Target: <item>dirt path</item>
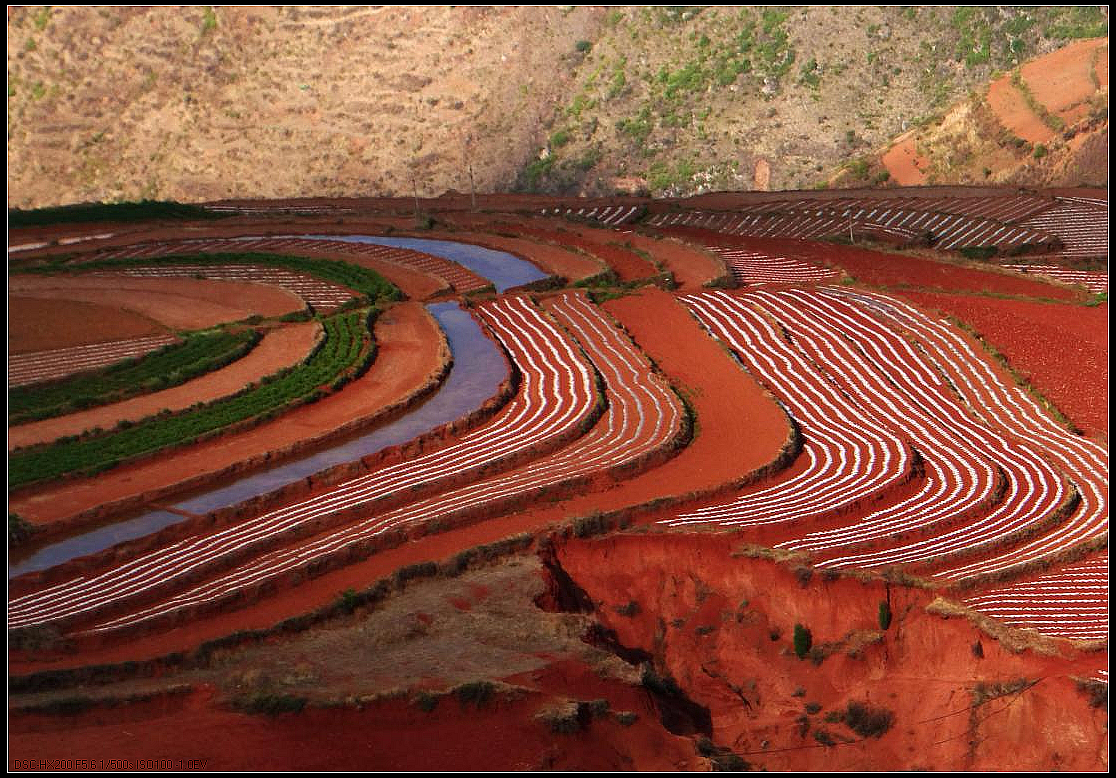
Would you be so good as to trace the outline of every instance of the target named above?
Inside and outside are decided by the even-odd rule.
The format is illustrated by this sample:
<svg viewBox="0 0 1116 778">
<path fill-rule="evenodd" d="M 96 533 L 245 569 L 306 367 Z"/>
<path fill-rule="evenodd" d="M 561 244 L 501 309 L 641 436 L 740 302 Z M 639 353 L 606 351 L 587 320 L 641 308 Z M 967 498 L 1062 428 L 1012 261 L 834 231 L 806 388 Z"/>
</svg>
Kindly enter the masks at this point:
<svg viewBox="0 0 1116 778">
<path fill-rule="evenodd" d="M 124 275 L 82 276 L 18 276 L 9 278 L 9 294 L 18 293 L 22 296 L 55 301 L 73 300 L 113 307 L 146 317 L 173 329 L 200 329 L 247 318 L 253 315 L 277 316 L 304 308 L 302 300 L 290 292 L 266 284 L 182 278 L 140 278 Z M 62 302 L 53 302 L 53 306 L 58 309 L 66 307 Z"/>
<path fill-rule="evenodd" d="M 8 433 L 8 450 L 55 440 L 60 437 L 78 434 L 92 428 L 110 429 L 123 420 L 137 421 L 165 410 L 178 411 L 200 402 L 205 403 L 235 393 L 247 385 L 281 369 L 304 360 L 320 335 L 321 327 L 318 322 L 302 322 L 268 331 L 258 345 L 244 357 L 222 368 L 175 387 L 89 410 L 9 428 Z"/>
<path fill-rule="evenodd" d="M 308 439 L 325 436 L 360 419 L 369 419 L 385 406 L 403 400 L 441 369 L 443 339 L 439 327 L 419 303 L 402 303 L 378 318 L 375 331 L 379 350 L 376 361 L 366 374 L 340 391 L 317 402 L 303 406 L 251 430 L 199 444 L 159 458 L 112 470 L 95 478 L 66 483 L 12 499 L 9 508 L 35 524 L 57 523 L 91 508 L 131 498 L 150 500 L 149 495 L 192 479 L 223 472 L 245 472 L 274 453 L 297 448 Z"/>
<path fill-rule="evenodd" d="M 50 298 L 30 297 L 14 294 L 9 289 L 8 306 L 8 349 L 10 354 L 23 354 L 156 335 L 167 334 L 167 328 L 151 318 L 132 311 L 121 310 L 118 306 L 75 301 L 63 302 Z"/>
</svg>

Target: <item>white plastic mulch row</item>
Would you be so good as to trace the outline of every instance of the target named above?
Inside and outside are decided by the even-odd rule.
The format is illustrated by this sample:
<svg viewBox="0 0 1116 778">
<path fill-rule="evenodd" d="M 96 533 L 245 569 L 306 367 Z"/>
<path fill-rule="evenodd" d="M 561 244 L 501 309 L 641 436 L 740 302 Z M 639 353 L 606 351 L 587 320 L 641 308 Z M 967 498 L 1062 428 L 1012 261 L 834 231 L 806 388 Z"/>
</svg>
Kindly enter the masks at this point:
<svg viewBox="0 0 1116 778">
<path fill-rule="evenodd" d="M 795 291 L 778 294 L 758 293 L 765 311 L 782 322 L 802 350 L 861 403 L 862 410 L 904 435 L 922 455 L 926 470 L 924 487 L 910 498 L 871 512 L 851 524 L 824 531 L 816 531 L 778 545 L 791 549 L 812 551 L 821 566 L 872 566 L 918 562 L 971 549 L 1025 527 L 1053 512 L 1067 495 L 1059 476 L 1037 455 L 973 421 L 932 368 L 909 343 L 882 326 L 866 311 L 843 296 Z M 934 537 L 895 549 L 894 540 L 901 533 L 934 531 Z M 993 467 L 999 467 L 1006 492 L 990 513 L 992 493 L 998 482 Z M 868 542 L 885 545 L 885 549 L 854 554 L 842 549 Z"/>
<path fill-rule="evenodd" d="M 1108 256 L 1108 205 L 1106 201 L 1092 201 L 1080 198 L 1058 198 L 1058 205 L 1023 221 L 1021 225 L 1055 235 L 1062 241 L 1063 247 L 1059 253 L 1064 256 L 1074 258 L 1096 258 Z"/>
<path fill-rule="evenodd" d="M 770 322 L 740 296 L 719 292 L 685 295 L 680 298 L 707 329 L 734 351 L 745 367 L 783 402 L 785 409 L 805 432 L 803 451 L 808 463 L 804 471 L 788 480 L 749 493 L 733 501 L 691 511 L 661 522 L 671 526 L 712 523 L 737 527 L 773 524 L 819 517 L 847 507 L 905 479 L 911 456 L 909 449 L 898 436 L 861 413 L 859 408 L 842 392 L 819 376 L 799 351 L 788 344 Z"/>
<path fill-rule="evenodd" d="M 638 209 L 634 206 L 597 206 L 599 207 L 565 208 L 542 209 L 542 215 L 557 215 L 574 216 L 585 219 L 592 219 L 609 226 L 617 226 L 625 223 L 633 217 Z"/>
<path fill-rule="evenodd" d="M 123 269 L 109 273 L 99 273 L 95 275 L 112 275 L 117 273 L 136 277 L 155 278 L 193 278 L 200 277 L 217 280 L 261 283 L 282 288 L 298 296 L 319 311 L 327 311 L 340 307 L 353 298 L 354 293 L 346 288 L 291 271 L 260 265 L 231 264 L 202 266 L 180 265 L 156 265 L 145 267 Z"/>
<path fill-rule="evenodd" d="M 177 341 L 174 335 L 156 335 L 145 337 L 112 341 L 22 354 L 10 355 L 8 363 L 8 386 L 20 386 L 50 380 L 85 371 L 104 367 L 123 360 L 145 354 Z"/>
<path fill-rule="evenodd" d="M 908 304 L 882 295 L 834 289 L 833 293 L 862 299 L 873 307 L 881 321 L 900 328 L 918 340 L 924 352 L 982 423 L 993 428 L 1019 444 L 1032 448 L 1071 481 L 1081 497 L 1078 507 L 1065 521 L 1042 533 L 1007 550 L 982 556 L 975 561 L 938 572 L 937 576 L 954 581 L 976 576 L 1002 573 L 1026 564 L 1046 562 L 1084 542 L 1095 541 L 1108 531 L 1108 453 L 1103 447 L 1060 426 L 1019 387 L 1009 386 L 997 376 L 988 363 L 949 321 L 935 321 Z"/>
<path fill-rule="evenodd" d="M 479 473 L 573 430 L 592 410 L 594 399 L 592 375 L 567 338 L 529 302 L 522 298 L 506 298 L 479 307 L 478 311 L 520 369 L 522 378 L 518 394 L 493 420 L 443 448 L 345 482 L 324 493 L 262 515 L 217 532 L 190 537 L 94 575 L 86 575 L 10 601 L 8 615 L 10 627 L 25 626 L 75 616 L 146 595 L 177 578 L 228 565 L 259 548 L 271 547 L 286 537 L 303 537 L 340 512 L 367 507 L 372 512 L 378 502 L 405 494 L 414 489 L 428 489 L 470 472 Z"/>
<path fill-rule="evenodd" d="M 735 249 L 712 245 L 706 245 L 706 249 L 720 255 L 738 283 L 750 285 L 765 284 L 786 284 L 832 282 L 840 277 L 839 271 L 793 257 L 739 249 Z"/>
<path fill-rule="evenodd" d="M 156 606 L 97 625 L 92 632 L 116 629 L 186 608 L 227 597 L 239 589 L 288 572 L 404 525 L 442 518 L 518 496 L 532 494 L 580 476 L 590 475 L 631 461 L 662 444 L 677 430 L 682 415 L 676 399 L 667 387 L 651 375 L 644 357 L 592 306 L 571 293 L 554 304 L 551 312 L 575 334 L 605 378 L 611 405 L 597 425 L 578 441 L 522 468 L 435 496 L 370 518 L 310 542 L 266 554 L 214 580 L 194 588 Z"/>
<path fill-rule="evenodd" d="M 1055 265 L 1040 265 L 1010 264 L 1004 266 L 1020 272 L 1043 275 L 1064 283 L 1080 285 L 1095 293 L 1106 291 L 1109 285 L 1109 276 L 1107 272 L 1074 270 Z"/>
<path fill-rule="evenodd" d="M 1014 627 L 1034 629 L 1042 634 L 1084 640 L 1100 640 L 1108 638 L 1109 583 L 1108 554 L 1084 562 L 1071 565 L 1055 572 L 1032 577 L 992 589 L 962 600 L 966 606 Z"/>
<path fill-rule="evenodd" d="M 969 215 L 893 207 L 877 203 L 834 209 L 827 203 L 800 210 L 775 211 L 746 208 L 730 212 L 689 211 L 659 214 L 648 220 L 652 226 L 666 227 L 675 226 L 696 227 L 752 237 L 776 237 L 802 239 L 815 239 L 848 234 L 849 229 L 909 240 L 916 236 L 931 238 L 938 249 L 953 250 L 971 246 L 997 246 L 1005 248 L 1026 244 L 1040 244 L 1053 242 L 1050 234 L 1026 225 L 1014 225 Z"/>
</svg>

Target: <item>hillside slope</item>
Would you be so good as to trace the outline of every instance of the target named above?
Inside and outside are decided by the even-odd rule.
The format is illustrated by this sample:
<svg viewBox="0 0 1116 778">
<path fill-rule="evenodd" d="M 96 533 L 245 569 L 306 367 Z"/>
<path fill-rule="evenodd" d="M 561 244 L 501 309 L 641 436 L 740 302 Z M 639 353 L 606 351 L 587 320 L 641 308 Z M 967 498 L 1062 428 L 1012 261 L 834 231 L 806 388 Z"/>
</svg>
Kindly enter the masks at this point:
<svg viewBox="0 0 1116 778">
<path fill-rule="evenodd" d="M 857 184 L 884 183 L 883 167 L 865 163 L 906 130 L 935 124 L 948 107 L 1033 58 L 1073 41 L 1107 36 L 1107 8 L 915 7 L 438 7 L 9 8 L 8 14 L 8 207 L 31 207 L 79 201 L 152 198 L 197 201 L 231 197 L 433 195 L 449 189 L 486 191 L 529 190 L 600 195 L 631 189 L 675 195 L 718 189 L 790 189 L 826 184 L 845 168 Z M 1107 168 L 1107 92 L 1104 88 L 1103 136 L 1085 151 L 1085 165 L 1061 165 L 1061 174 L 1036 176 L 1046 184 L 1098 183 L 1094 170 Z M 973 174 L 944 165 L 934 176 L 938 183 L 969 181 Z M 1015 183 L 1011 174 L 989 176 L 1000 183 Z"/>
</svg>

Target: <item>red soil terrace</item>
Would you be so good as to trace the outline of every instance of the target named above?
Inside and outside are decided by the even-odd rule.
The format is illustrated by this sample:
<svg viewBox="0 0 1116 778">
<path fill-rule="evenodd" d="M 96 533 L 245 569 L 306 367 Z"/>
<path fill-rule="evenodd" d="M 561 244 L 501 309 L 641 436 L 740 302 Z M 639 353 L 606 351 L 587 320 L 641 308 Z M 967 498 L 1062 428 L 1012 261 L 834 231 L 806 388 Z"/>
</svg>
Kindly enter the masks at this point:
<svg viewBox="0 0 1116 778">
<path fill-rule="evenodd" d="M 648 372 L 640 361 L 617 357 L 628 349 L 577 292 L 540 297 L 545 316 L 530 327 L 557 322 L 604 380 L 609 407 L 589 412 L 596 395 L 542 390 L 542 405 L 569 404 L 572 422 L 515 453 L 497 451 L 491 466 L 433 473 L 406 509 L 424 514 L 393 542 L 338 558 L 319 569 L 295 568 L 281 580 L 248 587 L 240 598 L 120 632 L 76 636 L 76 650 L 10 651 L 9 673 L 153 658 L 240 630 L 269 627 L 418 561 L 447 559 L 460 551 L 574 516 L 621 510 L 644 525 L 634 533 L 587 542 L 556 538 L 552 589 L 577 588 L 618 646 L 641 650 L 710 716 L 712 741 L 764 769 L 1092 769 L 1107 762 L 1105 717 L 1076 686 L 1076 678 L 1097 677 L 1108 656 L 1061 640 L 1016 653 L 975 626 L 980 617 L 943 619 L 928 611 L 933 592 L 821 570 L 811 573 L 737 553 L 742 540 L 771 544 L 851 528 L 870 511 L 900 504 L 937 478 L 969 495 L 925 509 L 951 513 L 949 530 L 966 528 L 997 506 L 1006 512 L 1026 497 L 997 491 L 1012 466 L 990 454 L 1001 444 L 962 411 L 951 420 L 965 446 L 937 451 L 935 438 L 904 426 L 905 408 L 878 399 L 916 380 L 922 358 L 902 345 L 912 339 L 937 356 L 972 340 L 941 341 L 912 314 L 880 329 L 869 303 L 778 287 L 728 295 L 674 295 L 648 288 L 603 304 L 693 408 L 699 425 L 690 444 L 677 449 L 670 424 L 672 399 L 651 383 L 651 400 L 624 396 L 620 371 Z M 65 720 L 66 743 L 104 752 L 106 744 L 125 750 L 142 719 L 145 756 L 205 758 L 209 767 L 364 769 L 508 768 L 693 769 L 709 764 L 694 757 L 693 740 L 665 733 L 643 691 L 596 678 L 583 666 L 554 657 L 546 670 L 500 679 L 527 687 L 527 693 L 466 712 L 451 697 L 427 714 L 404 698 L 278 717 L 269 723 L 222 709 L 209 689 L 116 710 L 98 708 Z M 1082 293 L 1036 279 L 909 256 L 793 240 L 740 238 L 679 229 L 680 237 L 716 240 L 843 269 L 863 284 L 899 290 L 925 310 L 957 311 L 1072 417 L 1106 440 L 1107 417 L 1085 413 L 1107 381 L 1107 340 L 1097 326 L 1108 311 L 1033 300 L 1081 301 Z M 818 451 L 817 421 L 807 411 L 843 391 L 872 413 L 830 414 L 835 430 L 879 424 L 879 443 L 838 442 L 860 466 L 847 471 L 874 490 L 824 518 L 770 532 L 655 531 L 664 517 L 766 488 L 785 488 L 809 469 L 804 454 L 795 459 L 787 416 L 757 381 L 765 353 L 790 355 L 796 348 L 802 370 L 763 378 L 799 418 L 806 451 Z M 443 366 L 435 352 L 436 328 L 416 303 L 396 307 L 377 323 L 380 378 L 398 378 L 391 392 L 360 383 L 264 428 L 148 465 L 162 480 L 228 445 L 254 439 L 254 448 L 229 452 L 229 467 L 246 456 L 264 456 L 322 431 L 411 396 Z M 537 219 L 498 217 L 531 237 L 513 239 L 525 256 L 556 235 L 600 256 L 623 278 L 650 277 L 657 270 L 624 242 L 658 259 L 691 292 L 721 274 L 703 251 L 665 240 Z M 604 698 L 641 715 L 633 728 L 597 719 L 561 749 L 533 716 L 541 705 L 571 698 Z M 697 323 L 717 329 L 717 311 L 729 299 L 747 300 L 752 313 L 738 317 L 771 336 L 753 348 L 736 347 L 747 374 Z M 859 357 L 829 323 L 835 311 L 902 357 L 872 357 L 877 372 L 850 373 L 840 366 Z M 1051 537 L 1068 543 L 1091 538 L 1108 492 L 1088 475 L 1081 483 L 1085 501 Z M 11 738 L 21 752 L 56 752 L 60 718 L 22 713 L 12 717 Z M 865 739 L 827 716 L 855 700 L 890 709 L 895 723 L 881 739 Z M 1096 363 L 1095 375 L 1060 384 L 1085 400 L 1064 406 L 1055 383 L 1075 357 L 1042 353 L 1029 343 L 1052 337 Z M 941 367 L 967 402 L 1013 436 L 1013 420 L 997 417 L 998 390 L 962 386 L 971 365 Z M 1018 466 L 1049 486 L 1100 450 L 1091 445 Z M 515 354 L 514 297 L 475 306 L 524 370 L 530 359 Z M 319 537 L 277 539 L 269 555 L 360 532 L 377 506 L 323 527 Z M 926 526 L 889 539 L 877 528 L 854 543 L 859 554 L 934 536 Z M 789 642 L 795 622 L 809 625 L 824 655 L 812 662 L 795 657 Z M 894 457 L 912 445 L 928 458 L 924 469 L 871 463 L 886 448 Z M 829 382 L 813 379 L 811 399 L 796 401 L 785 393 L 811 385 L 807 361 L 832 372 Z M 796 548 L 823 564 L 839 553 L 811 542 Z M 896 622 L 882 633 L 877 620 L 879 602 L 890 601 Z M 955 480 L 933 469 L 942 462 L 972 466 Z M 750 487 L 743 482 L 776 460 L 775 476 Z M 802 492 L 783 494 L 785 516 L 799 510 Z M 688 499 L 649 510 L 630 509 L 661 497 Z M 484 594 L 453 601 L 461 609 L 483 608 Z M 435 530 L 422 524 L 438 511 L 455 518 Z M 311 499 L 332 493 L 331 481 L 309 485 Z M 431 455 L 468 437 L 459 433 L 435 443 Z M 471 237 L 501 230 L 478 219 Z M 555 388 L 572 364 L 556 359 Z M 384 517 L 412 521 L 386 501 Z M 1049 311 L 1063 311 L 1087 314 L 1070 323 Z M 983 549 L 972 564 L 1000 564 Z M 1010 375 L 991 364 L 996 379 L 1010 387 Z M 129 616 L 128 604 L 100 617 Z M 1056 508 L 1057 497 L 1047 493 L 1043 510 Z M 833 290 L 870 294 L 846 283 Z M 462 232 L 426 235 L 461 240 Z M 944 421 L 952 410 L 928 408 Z M 982 475 L 986 456 L 998 469 Z M 483 436 L 508 425 L 476 428 Z M 981 292 L 1033 299 L 1001 300 Z M 458 516 L 458 500 L 473 505 Z"/>
<path fill-rule="evenodd" d="M 981 297 L 907 291 L 902 296 L 925 309 L 941 311 L 970 325 L 991 345 L 1008 359 L 1009 363 L 1089 436 L 1108 435 L 1108 304 L 1087 307 Z"/>
<path fill-rule="evenodd" d="M 60 303 L 56 300 L 34 297 L 8 296 L 8 349 L 10 354 L 21 354 L 167 333 L 167 328 L 150 318 L 115 306 L 83 302 Z"/>
</svg>

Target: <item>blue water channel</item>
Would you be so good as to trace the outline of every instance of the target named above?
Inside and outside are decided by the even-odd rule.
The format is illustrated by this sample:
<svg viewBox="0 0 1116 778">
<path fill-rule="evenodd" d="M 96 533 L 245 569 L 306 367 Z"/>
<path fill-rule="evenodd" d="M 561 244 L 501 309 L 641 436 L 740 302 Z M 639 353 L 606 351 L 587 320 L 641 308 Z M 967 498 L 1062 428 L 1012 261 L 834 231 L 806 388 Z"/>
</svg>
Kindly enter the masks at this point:
<svg viewBox="0 0 1116 778">
<path fill-rule="evenodd" d="M 404 443 L 427 431 L 470 413 L 495 394 L 506 373 L 506 363 L 497 346 L 484 334 L 476 321 L 454 301 L 426 306 L 445 333 L 454 358 L 453 367 L 443 384 L 430 399 L 402 417 L 366 435 L 348 440 L 328 449 L 244 477 L 229 485 L 194 495 L 172 506 L 198 515 L 229 506 L 313 474 L 329 467 L 358 459 L 387 447 Z M 24 560 L 8 566 L 9 579 L 22 574 L 47 568 L 75 558 L 100 551 L 119 543 L 148 535 L 185 520 L 182 515 L 169 511 L 157 510 L 46 546 Z"/>
<path fill-rule="evenodd" d="M 293 235 L 288 237 L 310 239 L 327 239 L 347 242 L 375 244 L 423 252 L 458 263 L 493 282 L 498 292 L 547 278 L 548 274 L 526 261 L 509 253 L 470 244 L 444 240 L 400 237 L 390 237 L 359 235 Z"/>
</svg>

